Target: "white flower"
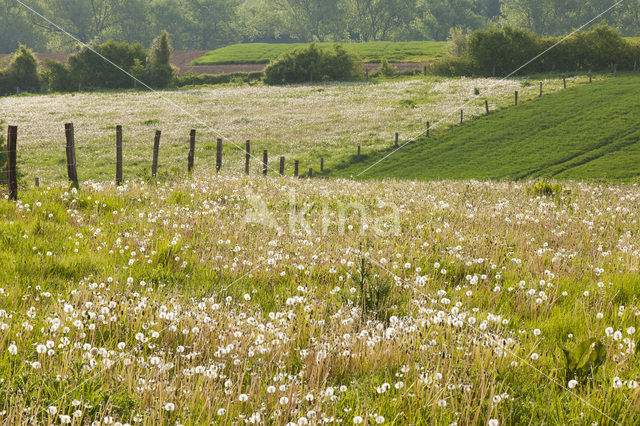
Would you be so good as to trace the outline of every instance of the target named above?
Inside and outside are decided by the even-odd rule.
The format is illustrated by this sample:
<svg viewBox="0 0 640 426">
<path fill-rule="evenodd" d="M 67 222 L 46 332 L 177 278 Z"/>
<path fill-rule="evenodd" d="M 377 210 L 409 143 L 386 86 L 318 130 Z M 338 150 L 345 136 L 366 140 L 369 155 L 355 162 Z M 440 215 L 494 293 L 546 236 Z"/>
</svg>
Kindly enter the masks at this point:
<svg viewBox="0 0 640 426">
<path fill-rule="evenodd" d="M 632 326 L 626 329 L 626 331 L 629 335 L 633 335 L 635 333 L 636 329 Z"/>
<path fill-rule="evenodd" d="M 623 384 L 619 377 L 615 376 L 613 380 L 613 388 L 616 389 L 620 389 L 623 385 Z"/>
<path fill-rule="evenodd" d="M 169 402 L 164 405 L 164 409 L 169 412 L 171 412 L 175 410 L 175 404 L 170 402 Z"/>
<path fill-rule="evenodd" d="M 541 334 L 541 330 L 536 328 L 536 329 L 533 330 L 533 334 L 536 336 L 539 336 Z"/>
<path fill-rule="evenodd" d="M 362 424 L 363 422 L 363 418 L 360 416 L 355 416 L 353 419 L 353 423 L 356 424 Z"/>
<path fill-rule="evenodd" d="M 578 384 L 577 380 L 573 380 L 573 379 L 569 381 L 568 384 L 569 389 L 574 389 Z"/>
<path fill-rule="evenodd" d="M 45 345 L 41 344 L 39 344 L 38 346 L 37 344 L 36 350 L 38 354 L 43 354 L 47 351 L 47 347 Z"/>
<path fill-rule="evenodd" d="M 276 390 L 275 386 L 271 386 L 273 385 L 267 387 L 267 392 L 270 393 L 274 393 Z"/>
<path fill-rule="evenodd" d="M 15 344 L 11 344 L 10 346 L 9 344 L 8 350 L 11 355 L 16 355 L 17 353 L 17 346 Z"/>
<path fill-rule="evenodd" d="M 242 402 L 246 402 L 248 399 L 248 395 L 243 393 L 239 395 L 239 401 Z"/>
<path fill-rule="evenodd" d="M 223 408 L 221 408 L 217 410 L 217 415 L 219 416 L 223 416 L 226 412 L 227 411 Z"/>
<path fill-rule="evenodd" d="M 62 424 L 70 424 L 72 419 L 71 418 L 69 415 L 60 415 L 59 417 L 61 425 Z"/>
<path fill-rule="evenodd" d="M 289 401 L 288 397 L 284 396 L 279 399 L 280 406 L 281 405 L 287 405 Z"/>
<path fill-rule="evenodd" d="M 377 416 L 376 416 L 375 420 L 377 424 L 381 424 L 384 423 L 385 419 L 383 416 L 379 415 Z"/>
<path fill-rule="evenodd" d="M 534 361 L 537 361 L 535 360 L 539 359 L 539 355 L 536 353 L 532 353 L 531 355 L 531 359 Z"/>
<path fill-rule="evenodd" d="M 49 406 L 47 410 L 47 412 L 51 415 L 55 415 L 57 412 L 58 411 L 56 406 Z"/>
<path fill-rule="evenodd" d="M 499 425 L 499 421 L 496 419 L 490 419 L 488 422 L 488 426 L 497 426 Z"/>
<path fill-rule="evenodd" d="M 438 404 L 438 406 L 442 408 L 446 407 L 447 403 L 445 400 L 439 400 L 437 404 Z"/>
</svg>

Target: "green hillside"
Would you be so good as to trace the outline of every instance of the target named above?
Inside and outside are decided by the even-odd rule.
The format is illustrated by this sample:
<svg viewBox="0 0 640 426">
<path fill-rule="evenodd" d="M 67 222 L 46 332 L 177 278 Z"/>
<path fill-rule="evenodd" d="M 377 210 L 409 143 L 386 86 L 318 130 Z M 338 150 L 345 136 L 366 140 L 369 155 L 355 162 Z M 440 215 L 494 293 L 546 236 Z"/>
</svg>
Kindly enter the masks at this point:
<svg viewBox="0 0 640 426">
<path fill-rule="evenodd" d="M 446 42 L 422 41 L 414 42 L 380 42 L 346 43 L 342 45 L 349 51 L 357 54 L 366 62 L 379 62 L 383 57 L 391 61 L 406 62 L 414 61 L 421 62 L 431 61 L 442 56 L 446 53 L 447 46 Z M 252 64 L 257 63 L 267 63 L 277 58 L 280 54 L 307 45 L 303 43 L 277 44 L 259 43 L 247 43 L 228 46 L 209 52 L 205 55 L 193 61 L 194 65 Z M 331 48 L 334 43 L 317 43 L 320 47 Z"/>
<path fill-rule="evenodd" d="M 351 176 L 364 179 L 392 177 L 424 180 L 439 179 L 518 179 L 546 177 L 567 180 L 587 180 L 606 179 L 616 181 L 630 181 L 640 176 L 640 76 L 625 76 L 572 88 L 510 108 L 495 112 L 426 139 L 422 138 L 398 151 L 366 172 L 362 172 L 392 151 L 370 153 L 359 161 L 352 161 L 331 172 L 333 176 Z"/>
</svg>

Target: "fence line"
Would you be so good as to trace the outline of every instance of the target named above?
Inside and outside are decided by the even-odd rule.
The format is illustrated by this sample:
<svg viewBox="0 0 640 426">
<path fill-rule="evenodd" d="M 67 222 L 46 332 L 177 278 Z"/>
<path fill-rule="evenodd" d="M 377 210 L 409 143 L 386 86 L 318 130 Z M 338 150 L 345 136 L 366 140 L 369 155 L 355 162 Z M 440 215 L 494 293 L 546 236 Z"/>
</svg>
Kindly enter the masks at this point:
<svg viewBox="0 0 640 426">
<path fill-rule="evenodd" d="M 17 147 L 18 130 L 17 126 L 8 126 L 7 149 L 0 152 L 7 154 L 7 170 L 0 170 L 1 175 L 6 173 L 10 199 L 17 199 L 17 171 L 18 151 Z M 97 166 L 97 162 L 78 162 L 76 158 L 76 149 L 87 150 L 93 148 L 87 146 L 75 147 L 75 131 L 73 123 L 67 123 L 65 126 L 67 177 L 72 186 L 79 188 L 79 181 L 77 171 L 77 165 Z M 121 185 L 123 181 L 123 153 L 122 149 L 123 129 L 122 125 L 116 125 L 115 129 L 116 135 L 116 172 L 115 181 L 116 185 Z M 152 148 L 151 176 L 156 178 L 159 164 L 161 130 L 156 130 Z M 191 173 L 195 166 L 196 140 L 196 130 L 192 129 L 190 133 L 187 160 L 187 172 Z M 223 139 L 217 139 L 216 150 L 216 173 L 219 173 L 222 167 L 223 151 Z M 244 173 L 250 174 L 251 142 L 247 139 L 245 149 L 240 151 L 245 152 Z M 309 168 L 308 173 L 300 174 L 300 165 L 299 160 L 294 160 L 293 177 L 313 177 L 313 167 Z M 261 173 L 266 177 L 268 170 L 268 151 L 264 149 Z M 279 156 L 279 176 L 285 176 L 285 156 Z M 360 144 L 356 146 L 355 161 L 360 161 L 363 157 Z M 400 143 L 400 135 L 396 131 L 392 146 L 398 150 Z M 430 138 L 431 122 L 426 121 L 426 131 L 421 134 Z M 185 146 L 178 143 L 173 143 L 171 138 L 168 146 L 172 148 L 182 148 Z M 319 157 L 319 172 L 324 172 L 324 157 Z M 19 151 L 35 151 L 39 149 L 33 145 L 29 145 Z M 485 114 L 490 114 L 489 103 L 485 98 L 484 103 Z M 460 125 L 464 124 L 464 109 L 460 109 Z M 519 105 L 519 92 L 515 90 L 515 106 Z M 562 77 L 563 88 L 567 88 L 567 77 Z M 540 85 L 539 97 L 543 96 L 543 83 L 541 80 Z M 592 83 L 592 74 L 589 70 L 589 83 Z M 40 185 L 40 178 L 36 177 L 36 186 Z M 402 145 L 416 141 L 412 139 Z M 100 133 L 104 138 L 108 135 Z M 52 168 L 56 166 L 46 166 Z"/>
</svg>

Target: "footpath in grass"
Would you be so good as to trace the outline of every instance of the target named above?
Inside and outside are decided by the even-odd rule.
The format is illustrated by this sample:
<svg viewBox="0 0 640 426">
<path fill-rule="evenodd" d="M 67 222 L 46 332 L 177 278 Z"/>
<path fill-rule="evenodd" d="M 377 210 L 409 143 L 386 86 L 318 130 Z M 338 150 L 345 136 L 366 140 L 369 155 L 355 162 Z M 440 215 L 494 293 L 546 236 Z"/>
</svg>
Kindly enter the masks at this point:
<svg viewBox="0 0 640 426">
<path fill-rule="evenodd" d="M 369 153 L 358 161 L 354 158 L 333 170 L 332 176 L 352 176 L 365 179 L 376 178 L 404 178 L 424 180 L 445 179 L 499 179 L 551 178 L 566 180 L 596 180 L 631 181 L 640 176 L 640 116 L 636 113 L 640 108 L 640 76 L 631 75 L 571 88 L 520 105 L 492 113 L 428 138 L 423 137 L 395 153 L 368 170 L 363 172 L 386 155 L 392 150 Z"/>
<path fill-rule="evenodd" d="M 413 42 L 378 42 L 348 43 L 342 44 L 347 51 L 357 54 L 366 62 L 380 62 L 382 58 L 396 62 L 429 62 L 445 55 L 447 47 L 446 42 L 421 41 Z M 275 44 L 263 43 L 246 43 L 228 46 L 209 52 L 205 55 L 193 61 L 191 65 L 211 65 L 267 63 L 275 59 L 282 53 L 308 45 L 304 43 Z M 317 43 L 321 48 L 332 48 L 335 43 Z"/>
</svg>

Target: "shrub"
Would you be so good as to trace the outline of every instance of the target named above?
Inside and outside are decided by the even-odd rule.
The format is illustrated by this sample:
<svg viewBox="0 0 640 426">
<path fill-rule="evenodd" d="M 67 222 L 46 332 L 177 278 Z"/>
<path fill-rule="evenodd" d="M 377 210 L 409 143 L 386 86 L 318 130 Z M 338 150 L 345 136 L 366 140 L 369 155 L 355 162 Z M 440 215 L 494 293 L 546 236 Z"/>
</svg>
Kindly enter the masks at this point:
<svg viewBox="0 0 640 426">
<path fill-rule="evenodd" d="M 391 66 L 386 58 L 382 58 L 381 65 L 379 69 L 377 70 L 377 74 L 381 75 L 385 77 L 392 77 L 397 74 L 397 70 L 395 67 Z"/>
<path fill-rule="evenodd" d="M 430 71 L 433 74 L 445 76 L 457 76 L 464 75 L 468 76 L 477 74 L 477 66 L 474 60 L 467 55 L 459 57 L 449 56 L 435 63 L 431 66 Z"/>
<path fill-rule="evenodd" d="M 606 69 L 616 63 L 619 69 L 632 69 L 635 63 L 640 63 L 640 44 L 623 39 L 616 30 L 605 25 L 599 25 L 588 31 L 579 32 L 557 45 L 560 38 L 541 38 L 528 31 L 510 27 L 500 29 L 494 28 L 475 32 L 469 37 L 466 55 L 459 56 L 451 55 L 436 63 L 432 70 L 435 74 L 448 75 L 506 75 L 514 71 L 542 52 L 556 45 L 555 47 L 536 60 L 528 64 L 523 71 L 527 73 L 556 71 L 601 70 Z"/>
<path fill-rule="evenodd" d="M 75 90 L 78 88 L 78 82 L 73 77 L 68 66 L 58 61 L 47 59 L 44 60 L 46 69 L 43 73 L 43 79 L 46 83 L 47 88 L 49 91 L 60 92 L 67 92 Z"/>
<path fill-rule="evenodd" d="M 32 51 L 23 45 L 20 45 L 8 67 L 6 72 L 7 86 L 10 91 L 15 90 L 33 92 L 38 92 L 40 89 L 40 77 L 38 73 L 38 63 Z"/>
<path fill-rule="evenodd" d="M 134 66 L 139 63 L 146 64 L 147 50 L 139 43 L 130 44 L 125 42 L 119 43 L 111 40 L 99 45 L 91 47 L 106 58 L 110 63 L 87 48 L 83 47 L 68 59 L 69 68 L 72 78 L 78 82 L 79 89 L 90 88 L 132 88 L 134 84 L 131 77 L 122 72 L 119 68 L 131 73 Z M 115 64 L 116 68 L 111 63 Z"/>
<path fill-rule="evenodd" d="M 269 64 L 265 71 L 265 82 L 272 85 L 277 84 L 286 84 L 319 81 L 348 81 L 361 79 L 364 74 L 364 68 L 361 59 L 355 55 L 348 53 L 342 46 L 335 44 L 333 51 L 321 49 L 314 43 L 306 47 L 282 54 L 279 58 Z"/>
<path fill-rule="evenodd" d="M 459 27 L 455 27 L 450 29 L 449 36 L 447 40 L 448 44 L 448 51 L 449 55 L 454 56 L 464 56 L 467 52 L 469 37 L 463 29 Z"/>
<path fill-rule="evenodd" d="M 201 74 L 189 73 L 182 75 L 176 77 L 176 86 L 181 87 L 191 85 L 202 85 L 209 84 L 211 85 L 233 83 L 248 83 L 258 81 L 262 79 L 264 75 L 264 73 L 260 71 L 254 72 L 239 72 L 213 75 L 215 74 Z"/>
<path fill-rule="evenodd" d="M 161 35 L 154 40 L 149 60 L 148 69 L 150 85 L 157 88 L 164 88 L 169 86 L 173 83 L 176 73 L 175 69 L 170 63 L 171 49 L 168 32 L 163 31 Z"/>
</svg>

